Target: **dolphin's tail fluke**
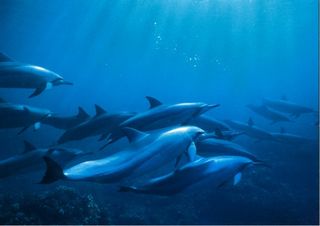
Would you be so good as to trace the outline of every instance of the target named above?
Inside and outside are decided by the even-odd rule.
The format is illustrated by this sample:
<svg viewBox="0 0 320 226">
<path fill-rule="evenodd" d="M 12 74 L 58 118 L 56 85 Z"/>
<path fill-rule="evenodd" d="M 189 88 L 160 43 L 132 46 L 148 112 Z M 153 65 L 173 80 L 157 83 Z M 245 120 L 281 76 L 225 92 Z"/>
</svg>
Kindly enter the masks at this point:
<svg viewBox="0 0 320 226">
<path fill-rule="evenodd" d="M 137 188 L 133 186 L 120 186 L 118 190 L 118 192 L 136 192 L 137 190 Z"/>
<path fill-rule="evenodd" d="M 65 178 L 62 167 L 59 164 L 49 157 L 45 156 L 43 158 L 46 164 L 46 170 L 45 174 L 42 179 L 40 183 L 41 184 L 49 184 L 61 179 Z"/>
</svg>

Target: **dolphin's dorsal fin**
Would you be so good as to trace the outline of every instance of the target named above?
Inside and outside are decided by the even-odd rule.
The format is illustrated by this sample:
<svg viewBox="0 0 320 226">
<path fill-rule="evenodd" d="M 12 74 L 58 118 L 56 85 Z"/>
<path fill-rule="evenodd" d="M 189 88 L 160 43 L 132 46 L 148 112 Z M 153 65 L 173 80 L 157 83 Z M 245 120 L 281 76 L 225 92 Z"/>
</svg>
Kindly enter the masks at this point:
<svg viewBox="0 0 320 226">
<path fill-rule="evenodd" d="M 159 106 L 163 104 L 158 100 L 155 98 L 150 96 L 146 96 L 146 98 L 148 101 L 150 106 L 148 107 L 151 109 Z"/>
<path fill-rule="evenodd" d="M 9 57 L 5 54 L 0 52 L 0 62 L 13 62 L 14 60 Z"/>
<path fill-rule="evenodd" d="M 29 142 L 25 140 L 24 143 L 24 152 L 22 153 L 27 153 L 37 149 L 34 145 Z"/>
<path fill-rule="evenodd" d="M 252 118 L 250 117 L 248 121 L 248 126 L 252 127 L 254 124 L 254 122 Z"/>
<path fill-rule="evenodd" d="M 102 107 L 96 104 L 95 103 L 96 116 L 99 116 L 103 114 L 107 113 Z"/>
<path fill-rule="evenodd" d="M 136 129 L 128 127 L 124 127 L 126 128 L 122 128 L 122 130 L 128 139 L 130 143 L 135 142 L 142 139 L 147 136 L 148 136 L 148 134 L 140 131 Z"/>
<path fill-rule="evenodd" d="M 6 103 L 8 102 L 4 99 L 0 97 L 0 103 Z"/>
<path fill-rule="evenodd" d="M 77 118 L 84 118 L 82 119 L 89 118 L 90 117 L 88 113 L 81 107 L 79 107 L 78 110 Z"/>
<path fill-rule="evenodd" d="M 280 130 L 281 135 L 282 134 L 286 133 L 286 131 L 284 127 L 281 127 Z"/>
</svg>

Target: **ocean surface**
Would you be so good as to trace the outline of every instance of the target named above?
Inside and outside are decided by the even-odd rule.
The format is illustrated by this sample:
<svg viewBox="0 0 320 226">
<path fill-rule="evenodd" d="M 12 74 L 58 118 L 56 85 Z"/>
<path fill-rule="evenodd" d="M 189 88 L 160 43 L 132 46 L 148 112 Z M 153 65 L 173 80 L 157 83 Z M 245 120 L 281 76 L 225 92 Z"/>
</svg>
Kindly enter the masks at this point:
<svg viewBox="0 0 320 226">
<path fill-rule="evenodd" d="M 40 66 L 51 70 L 73 82 L 74 86 L 60 86 L 44 92 L 39 96 L 29 99 L 31 89 L 0 89 L 0 97 L 11 103 L 23 104 L 48 109 L 62 116 L 75 115 L 80 105 L 93 117 L 95 103 L 101 106 L 108 112 L 128 111 L 141 113 L 149 108 L 145 96 L 152 96 L 167 104 L 190 102 L 202 102 L 222 105 L 204 114 L 219 120 L 231 119 L 246 123 L 251 116 L 256 125 L 270 132 L 279 132 L 282 127 L 288 132 L 315 140 L 313 145 L 295 145 L 266 141 L 259 142 L 247 136 L 241 136 L 234 141 L 243 146 L 268 163 L 272 167 L 245 171 L 239 185 L 220 188 L 203 186 L 170 197 L 119 192 L 116 185 L 81 182 L 60 181 L 47 185 L 39 184 L 46 167 L 34 173 L 15 175 L 11 177 L 0 179 L 0 224 L 315 224 L 319 224 L 319 156 L 318 141 L 319 129 L 318 114 L 304 114 L 290 122 L 282 122 L 274 124 L 249 110 L 247 104 L 260 104 L 263 98 L 278 99 L 285 97 L 292 102 L 318 110 L 318 47 L 318 0 L 291 1 L 287 0 L 81 0 L 0 0 L 0 51 L 18 61 Z M 30 129 L 17 136 L 18 129 L 0 129 L 1 160 L 23 152 L 23 141 L 28 140 L 36 146 L 44 148 L 55 143 L 64 131 L 44 125 L 37 131 Z M 76 148 L 86 151 L 97 151 L 102 143 L 97 141 L 98 136 L 79 141 L 66 143 L 63 147 Z M 126 141 L 122 140 L 93 155 L 90 159 L 102 158 L 127 145 Z"/>
</svg>

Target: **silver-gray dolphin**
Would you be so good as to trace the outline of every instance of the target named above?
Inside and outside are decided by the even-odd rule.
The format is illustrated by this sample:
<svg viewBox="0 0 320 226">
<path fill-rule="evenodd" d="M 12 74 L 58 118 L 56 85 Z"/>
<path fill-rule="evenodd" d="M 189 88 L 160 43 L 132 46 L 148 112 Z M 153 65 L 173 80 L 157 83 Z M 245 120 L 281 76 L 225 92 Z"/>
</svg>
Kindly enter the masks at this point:
<svg viewBox="0 0 320 226">
<path fill-rule="evenodd" d="M 314 109 L 297 104 L 289 101 L 284 98 L 280 100 L 264 99 L 263 100 L 263 104 L 277 111 L 290 114 L 295 117 L 299 117 L 301 114 L 312 113 L 316 113 L 316 111 Z"/>
<path fill-rule="evenodd" d="M 69 168 L 63 170 L 55 161 L 47 157 L 44 158 L 47 165 L 47 170 L 41 182 L 45 184 L 53 182 L 60 179 L 75 181 L 88 181 L 102 183 L 113 183 L 118 182 L 134 174 L 135 176 L 154 171 L 175 160 L 180 159 L 180 155 L 186 155 L 191 162 L 196 154 L 196 148 L 194 142 L 204 131 L 198 127 L 189 127 L 176 128 L 154 135 L 141 132 L 131 128 L 125 128 L 123 129 L 131 143 L 130 147 L 123 151 L 99 160 L 86 161 Z"/>
<path fill-rule="evenodd" d="M 172 126 L 176 126 L 189 123 L 191 119 L 200 115 L 206 112 L 211 109 L 220 106 L 217 104 L 209 105 L 201 102 L 195 103 L 182 103 L 170 105 L 165 105 L 156 99 L 152 97 L 146 96 L 150 104 L 150 109 L 144 112 L 138 114 L 130 118 L 121 124 L 122 127 L 129 127 L 144 131 L 154 130 Z"/>
<path fill-rule="evenodd" d="M 196 126 L 203 129 L 207 132 L 214 132 L 217 130 L 223 131 L 227 131 L 231 130 L 229 126 L 223 122 L 213 118 L 211 118 L 204 116 L 199 116 L 191 119 L 188 124 L 195 126 Z"/>
<path fill-rule="evenodd" d="M 0 97 L 0 128 L 2 129 L 13 128 L 22 128 L 22 130 L 18 133 L 20 134 L 27 129 L 32 126 L 34 126 L 35 130 L 39 129 L 41 121 L 42 122 L 47 118 L 52 116 L 52 112 L 46 109 L 42 109 L 24 105 L 9 103 L 4 100 Z"/>
<path fill-rule="evenodd" d="M 128 112 L 108 113 L 101 107 L 95 104 L 96 111 L 96 115 L 90 119 L 82 123 L 77 126 L 65 131 L 62 135 L 58 140 L 58 144 L 60 144 L 72 141 L 84 139 L 89 137 L 101 135 L 103 138 L 107 138 L 111 132 L 114 136 L 120 136 L 120 137 L 124 136 L 121 129 L 120 124 L 124 121 L 133 116 L 135 113 Z"/>
<path fill-rule="evenodd" d="M 271 110 L 265 105 L 258 106 L 250 104 L 246 106 L 252 111 L 261 116 L 269 120 L 271 120 L 271 123 L 274 124 L 278 122 L 293 122 L 288 117 L 282 114 L 275 111 Z"/>
<path fill-rule="evenodd" d="M 298 146 L 301 145 L 311 144 L 316 144 L 317 142 L 317 140 L 305 137 L 298 135 L 287 133 L 282 127 L 280 133 L 272 133 L 272 134 L 276 141 L 280 142 L 281 143 Z"/>
<path fill-rule="evenodd" d="M 209 157 L 223 155 L 242 156 L 250 159 L 254 161 L 258 161 L 257 157 L 249 152 L 243 147 L 233 142 L 232 142 L 225 140 L 217 139 L 213 138 L 209 138 L 209 139 L 200 140 L 196 142 L 197 152 L 198 154 L 202 156 Z"/>
<path fill-rule="evenodd" d="M 62 85 L 63 84 L 68 85 L 72 85 L 72 83 L 66 81 L 59 75 L 47 69 L 38 66 L 20 63 L 11 59 L 3 53 L 0 53 L 0 88 L 21 88 L 34 89 L 34 92 L 29 96 L 30 98 L 41 94 L 44 90 L 49 89 L 54 86 Z"/>
<path fill-rule="evenodd" d="M 255 126 L 253 121 L 250 117 L 247 124 L 245 123 L 240 122 L 231 120 L 225 120 L 226 125 L 227 124 L 234 129 L 240 131 L 244 132 L 247 136 L 254 138 L 258 140 L 275 140 L 271 133 L 268 132 L 262 129 Z"/>
<path fill-rule="evenodd" d="M 65 130 L 73 128 L 82 123 L 88 120 L 89 120 L 90 116 L 81 106 L 80 108 L 79 106 L 77 115 L 71 116 L 63 116 L 53 115 L 50 117 L 44 119 L 43 122 L 43 123 L 51 126 L 58 129 L 62 129 Z"/>
<path fill-rule="evenodd" d="M 235 186 L 241 179 L 241 172 L 250 165 L 255 163 L 251 160 L 245 157 L 227 156 L 218 156 L 220 157 L 204 158 L 199 158 L 168 174 L 152 179 L 141 185 L 137 186 L 124 186 L 119 189 L 120 192 L 131 192 L 149 194 L 169 196 L 179 193 L 192 186 L 201 182 L 201 184 L 206 182 L 206 186 L 214 188 L 225 184 L 232 179 Z"/>
<path fill-rule="evenodd" d="M 3 178 L 23 173 L 27 173 L 35 171 L 43 165 L 43 160 L 42 160 L 44 156 L 48 156 L 56 161 L 60 164 L 64 166 L 65 165 L 77 157 L 83 156 L 90 153 L 85 153 L 81 151 L 76 149 L 54 148 L 42 148 L 38 149 L 29 142 L 25 141 L 25 149 L 23 153 L 16 155 L 6 159 L 0 160 L 0 178 Z"/>
</svg>

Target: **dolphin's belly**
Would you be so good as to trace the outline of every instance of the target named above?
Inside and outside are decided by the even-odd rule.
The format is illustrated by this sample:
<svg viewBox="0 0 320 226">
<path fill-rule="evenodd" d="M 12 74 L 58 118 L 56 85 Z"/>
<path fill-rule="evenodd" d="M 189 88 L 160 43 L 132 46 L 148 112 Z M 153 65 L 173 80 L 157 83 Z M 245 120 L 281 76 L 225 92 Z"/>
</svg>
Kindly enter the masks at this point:
<svg viewBox="0 0 320 226">
<path fill-rule="evenodd" d="M 28 126 L 32 123 L 34 122 L 34 118 L 29 116 L 28 116 L 26 112 L 21 110 L 15 111 L 7 111 L 2 109 L 1 111 L 0 109 L 0 128 L 18 128 Z"/>
<path fill-rule="evenodd" d="M 65 170 L 64 175 L 70 180 L 87 181 L 106 182 L 112 182 L 117 180 L 123 175 L 125 170 L 130 166 L 126 164 L 128 159 L 132 159 L 133 152 L 127 151 L 129 152 L 118 153 L 112 156 L 102 159 L 94 161 L 88 161 L 84 162 Z"/>
<path fill-rule="evenodd" d="M 9 70 L 0 70 L 0 87 L 7 88 L 36 88 L 38 87 L 46 81 L 44 77 L 33 73 L 17 70 L 13 70 L 7 69 Z"/>
<path fill-rule="evenodd" d="M 18 156 L 12 157 L 8 159 L 0 161 L 0 177 L 6 177 L 18 174 L 22 172 L 26 173 L 30 170 L 35 168 L 41 166 L 42 162 L 42 160 L 43 152 L 39 151 L 35 151 L 35 152 L 24 154 L 22 154 Z"/>
</svg>

